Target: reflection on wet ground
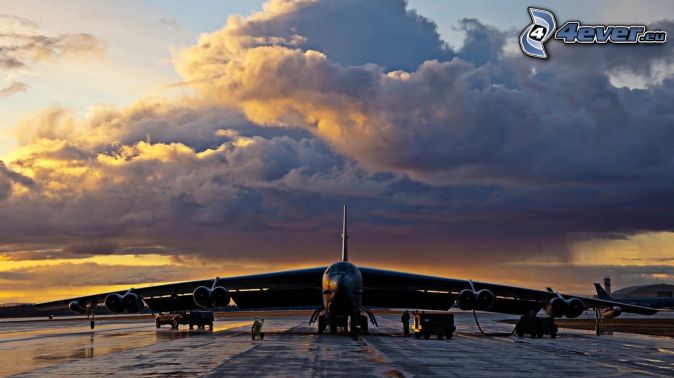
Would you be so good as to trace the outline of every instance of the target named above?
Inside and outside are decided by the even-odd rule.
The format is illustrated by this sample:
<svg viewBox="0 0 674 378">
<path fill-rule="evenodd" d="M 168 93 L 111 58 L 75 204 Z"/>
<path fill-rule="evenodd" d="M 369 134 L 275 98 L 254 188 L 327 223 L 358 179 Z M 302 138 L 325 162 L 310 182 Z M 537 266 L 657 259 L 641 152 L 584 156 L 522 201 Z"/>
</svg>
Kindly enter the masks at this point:
<svg viewBox="0 0 674 378">
<path fill-rule="evenodd" d="M 306 315 L 273 317 L 265 319 L 265 340 L 251 342 L 249 333 L 253 317 L 217 319 L 214 330 L 172 330 L 168 327 L 156 329 L 151 319 L 125 320 L 107 319 L 99 322 L 95 331 L 90 331 L 86 322 L 61 321 L 32 323 L 0 324 L 0 361 L 12 361 L 0 365 L 2 375 L 21 374 L 27 376 L 57 375 L 62 376 L 85 375 L 156 376 L 165 375 L 196 376 L 251 375 L 320 376 L 337 374 L 360 376 L 523 376 L 568 376 L 572 375 L 599 376 L 631 375 L 640 376 L 674 376 L 674 339 L 616 332 L 610 336 L 595 337 L 592 331 L 563 329 L 556 340 L 523 338 L 510 335 L 513 326 L 499 321 L 507 316 L 495 314 L 479 314 L 480 324 L 489 335 L 481 335 L 469 313 L 456 314 L 457 332 L 453 340 L 426 340 L 402 336 L 399 315 L 378 315 L 380 328 L 372 328 L 373 333 L 357 340 L 341 335 L 315 335 L 315 328 L 308 327 Z"/>
<path fill-rule="evenodd" d="M 98 322 L 95 330 L 91 330 L 87 321 L 60 321 L 32 323 L 7 323 L 0 325 L 0 361 L 11 361 L 11 364 L 0 364 L 0 375 L 11 375 L 47 366 L 85 358 L 91 358 L 108 354 L 192 336 L 201 336 L 249 324 L 249 322 L 233 321 L 217 321 L 213 330 L 173 330 L 168 327 L 156 329 L 152 320 L 131 320 L 117 321 L 108 319 Z"/>
</svg>

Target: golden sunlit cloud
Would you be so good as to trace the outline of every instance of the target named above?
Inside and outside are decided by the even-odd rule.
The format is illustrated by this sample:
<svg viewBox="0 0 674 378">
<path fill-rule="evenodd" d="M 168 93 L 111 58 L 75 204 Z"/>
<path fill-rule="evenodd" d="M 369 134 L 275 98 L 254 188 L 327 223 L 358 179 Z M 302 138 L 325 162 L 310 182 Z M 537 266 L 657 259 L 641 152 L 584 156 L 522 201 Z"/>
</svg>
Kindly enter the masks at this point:
<svg viewBox="0 0 674 378">
<path fill-rule="evenodd" d="M 674 232 L 648 232 L 612 239 L 595 239 L 573 243 L 571 250 L 571 259 L 573 263 L 580 265 L 600 265 L 633 266 L 664 265 L 674 266 Z"/>
</svg>

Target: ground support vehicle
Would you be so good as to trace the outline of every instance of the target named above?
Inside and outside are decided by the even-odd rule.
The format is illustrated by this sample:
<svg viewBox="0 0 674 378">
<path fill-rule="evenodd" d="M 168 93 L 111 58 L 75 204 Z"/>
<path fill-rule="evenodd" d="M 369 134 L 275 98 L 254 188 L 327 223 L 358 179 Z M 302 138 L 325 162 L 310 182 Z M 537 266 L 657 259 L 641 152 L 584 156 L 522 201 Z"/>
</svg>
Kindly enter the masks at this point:
<svg viewBox="0 0 674 378">
<path fill-rule="evenodd" d="M 544 334 L 548 334 L 552 339 L 556 338 L 558 327 L 554 322 L 554 318 L 548 317 L 540 317 L 528 315 L 520 316 L 520 320 L 516 323 L 515 333 L 520 337 L 522 337 L 526 334 L 530 334 L 532 338 L 541 338 Z"/>
<path fill-rule="evenodd" d="M 447 313 L 423 313 L 414 315 L 413 331 L 416 338 L 420 338 L 423 337 L 427 339 L 431 337 L 431 335 L 436 335 L 439 339 L 448 338 L 452 338 L 456 328 L 454 325 L 454 315 Z"/>
<path fill-rule="evenodd" d="M 156 327 L 159 328 L 165 324 L 170 324 L 173 329 L 178 329 L 179 325 L 189 325 L 189 329 L 193 329 L 195 325 L 199 329 L 203 329 L 207 326 L 211 329 L 213 329 L 213 323 L 214 319 L 213 312 L 209 311 L 192 311 L 190 312 L 174 312 L 166 314 L 160 314 L 156 316 Z"/>
</svg>

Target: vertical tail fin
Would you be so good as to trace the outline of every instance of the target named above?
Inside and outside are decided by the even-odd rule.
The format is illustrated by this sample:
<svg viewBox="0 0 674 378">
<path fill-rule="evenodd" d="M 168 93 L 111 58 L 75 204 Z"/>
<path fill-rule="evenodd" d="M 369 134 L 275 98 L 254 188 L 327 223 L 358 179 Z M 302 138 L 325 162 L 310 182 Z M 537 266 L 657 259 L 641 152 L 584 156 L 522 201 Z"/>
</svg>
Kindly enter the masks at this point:
<svg viewBox="0 0 674 378">
<path fill-rule="evenodd" d="M 613 299 L 611 297 L 604 289 L 599 283 L 594 283 L 594 284 L 597 294 L 598 299 L 609 300 Z"/>
<path fill-rule="evenodd" d="M 347 223 L 347 209 L 346 205 L 344 205 L 343 210 L 343 220 L 342 241 L 342 261 L 346 262 L 347 260 L 348 262 L 348 244 Z"/>
</svg>

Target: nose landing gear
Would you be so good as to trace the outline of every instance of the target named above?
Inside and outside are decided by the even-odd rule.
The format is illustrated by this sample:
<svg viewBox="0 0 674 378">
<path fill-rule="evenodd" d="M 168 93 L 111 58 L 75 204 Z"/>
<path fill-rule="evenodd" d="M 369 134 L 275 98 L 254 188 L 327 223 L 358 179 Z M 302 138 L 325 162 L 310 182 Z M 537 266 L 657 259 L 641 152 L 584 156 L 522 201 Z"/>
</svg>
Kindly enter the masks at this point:
<svg viewBox="0 0 674 378">
<path fill-rule="evenodd" d="M 361 317 L 360 312 L 356 312 L 351 315 L 350 320 L 350 333 L 353 338 L 357 339 L 358 335 L 359 326 L 360 320 Z"/>
</svg>

